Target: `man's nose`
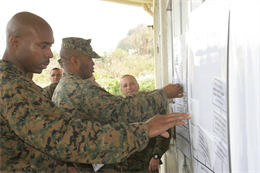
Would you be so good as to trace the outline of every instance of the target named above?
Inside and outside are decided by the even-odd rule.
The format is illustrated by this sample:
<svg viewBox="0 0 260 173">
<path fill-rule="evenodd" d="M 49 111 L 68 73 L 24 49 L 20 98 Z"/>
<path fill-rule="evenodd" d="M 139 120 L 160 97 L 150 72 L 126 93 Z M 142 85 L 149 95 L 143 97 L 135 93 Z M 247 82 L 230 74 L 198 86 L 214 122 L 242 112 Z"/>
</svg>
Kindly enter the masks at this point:
<svg viewBox="0 0 260 173">
<path fill-rule="evenodd" d="M 53 58 L 53 54 L 50 48 L 47 50 L 45 57 L 46 56 L 48 58 Z"/>
</svg>

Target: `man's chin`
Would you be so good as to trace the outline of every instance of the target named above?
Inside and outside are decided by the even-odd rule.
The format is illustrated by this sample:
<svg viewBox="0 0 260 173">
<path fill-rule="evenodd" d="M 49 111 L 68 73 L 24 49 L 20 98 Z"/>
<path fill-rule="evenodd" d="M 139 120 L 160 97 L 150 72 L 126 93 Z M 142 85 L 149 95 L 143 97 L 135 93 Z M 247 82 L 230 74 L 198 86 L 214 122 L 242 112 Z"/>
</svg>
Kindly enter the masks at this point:
<svg viewBox="0 0 260 173">
<path fill-rule="evenodd" d="M 132 96 L 133 92 L 126 93 L 128 94 L 128 96 Z"/>
<path fill-rule="evenodd" d="M 32 72 L 30 73 L 34 73 L 41 74 L 43 69 L 37 69 Z"/>
</svg>

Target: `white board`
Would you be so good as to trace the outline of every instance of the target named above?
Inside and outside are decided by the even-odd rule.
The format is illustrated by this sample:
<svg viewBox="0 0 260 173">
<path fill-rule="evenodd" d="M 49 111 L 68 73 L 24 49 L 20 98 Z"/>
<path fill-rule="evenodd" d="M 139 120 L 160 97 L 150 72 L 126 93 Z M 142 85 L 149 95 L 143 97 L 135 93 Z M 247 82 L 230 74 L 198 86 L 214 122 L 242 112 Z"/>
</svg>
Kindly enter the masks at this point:
<svg viewBox="0 0 260 173">
<path fill-rule="evenodd" d="M 188 101 L 187 92 L 188 94 L 187 87 L 187 64 L 188 54 L 187 35 L 185 34 L 179 37 L 178 37 L 173 40 L 174 46 L 174 74 L 173 83 L 180 83 L 183 87 L 183 97 L 181 98 L 174 98 L 175 104 L 173 104 L 173 112 L 188 112 Z M 191 148 L 190 137 L 189 122 L 188 120 L 186 125 L 178 126 L 176 126 L 176 144 L 177 148 L 181 150 L 184 155 L 191 159 Z"/>
<path fill-rule="evenodd" d="M 260 96 L 260 60 L 260 14 L 259 10 L 260 6 L 260 1 L 251 1 L 247 3 L 237 1 L 231 4 L 230 26 L 229 73 L 229 97 L 230 119 L 230 136 L 231 160 L 232 172 L 241 173 L 260 173 L 260 127 L 260 112 L 259 110 L 260 104 L 259 100 Z"/>
<path fill-rule="evenodd" d="M 193 171 L 198 173 L 203 172 L 211 172 L 228 173 L 230 168 L 229 161 L 228 125 L 227 102 L 227 52 L 228 34 L 229 12 L 229 4 L 215 1 L 207 1 L 191 13 L 190 18 L 190 29 L 189 33 L 190 41 L 190 52 L 188 72 L 189 89 L 190 93 L 188 93 L 189 98 L 188 101 L 192 120 L 191 121 L 191 127 L 193 162 Z"/>
</svg>

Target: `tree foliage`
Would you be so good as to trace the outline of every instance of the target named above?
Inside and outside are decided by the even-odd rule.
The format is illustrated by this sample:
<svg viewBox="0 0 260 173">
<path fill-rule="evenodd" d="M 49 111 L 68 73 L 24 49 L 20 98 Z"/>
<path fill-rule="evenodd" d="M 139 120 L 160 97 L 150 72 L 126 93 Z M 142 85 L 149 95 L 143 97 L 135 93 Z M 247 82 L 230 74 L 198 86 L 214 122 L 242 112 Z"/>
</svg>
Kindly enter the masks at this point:
<svg viewBox="0 0 260 173">
<path fill-rule="evenodd" d="M 153 56 L 153 33 L 152 29 L 147 27 L 143 24 L 141 24 L 136 27 L 136 28 L 129 30 L 127 36 L 118 43 L 117 48 L 124 49 L 122 50 L 128 51 L 132 49 L 134 49 L 137 54 L 141 55 L 152 54 Z"/>
<path fill-rule="evenodd" d="M 121 94 L 120 87 L 120 80 L 122 76 L 126 74 L 130 74 L 136 77 L 138 82 L 140 85 L 140 90 L 154 90 L 154 57 L 148 54 L 146 55 L 140 55 L 136 54 L 130 55 L 125 51 L 117 48 L 114 52 L 108 54 L 100 59 L 95 60 L 95 73 L 94 73 L 96 80 L 101 86 L 105 87 L 108 92 L 119 95 Z M 126 54 L 128 56 L 121 57 L 122 54 Z M 121 52 L 120 54 L 117 52 Z"/>
</svg>

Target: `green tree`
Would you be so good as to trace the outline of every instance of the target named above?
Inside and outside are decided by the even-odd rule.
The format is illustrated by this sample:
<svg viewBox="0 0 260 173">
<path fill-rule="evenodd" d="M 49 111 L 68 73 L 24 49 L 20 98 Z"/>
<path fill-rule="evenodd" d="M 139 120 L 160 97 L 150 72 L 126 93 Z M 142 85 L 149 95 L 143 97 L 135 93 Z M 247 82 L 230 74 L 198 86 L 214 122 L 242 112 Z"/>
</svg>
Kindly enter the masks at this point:
<svg viewBox="0 0 260 173">
<path fill-rule="evenodd" d="M 132 49 L 136 50 L 137 54 L 143 55 L 148 54 L 152 54 L 153 56 L 153 33 L 152 29 L 147 27 L 143 24 L 141 24 L 136 27 L 136 28 L 129 30 L 129 31 L 126 37 L 119 41 L 117 48 L 120 48 L 124 50 L 128 51 L 131 49 Z"/>
<path fill-rule="evenodd" d="M 117 45 L 117 49 L 121 49 L 126 51 L 129 52 L 127 51 L 134 48 L 131 46 L 131 41 L 130 37 L 127 37 L 119 41 L 119 43 Z"/>
</svg>

